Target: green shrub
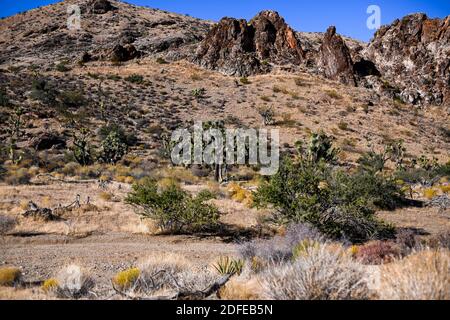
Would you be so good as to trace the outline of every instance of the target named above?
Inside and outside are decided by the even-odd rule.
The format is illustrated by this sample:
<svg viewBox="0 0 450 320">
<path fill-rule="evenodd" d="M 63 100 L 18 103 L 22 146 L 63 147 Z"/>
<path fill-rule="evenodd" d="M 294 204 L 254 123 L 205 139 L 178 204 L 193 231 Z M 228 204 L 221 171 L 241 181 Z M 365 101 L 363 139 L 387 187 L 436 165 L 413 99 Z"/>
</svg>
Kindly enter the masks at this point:
<svg viewBox="0 0 450 320">
<path fill-rule="evenodd" d="M 16 218 L 8 216 L 2 215 L 0 215 L 0 235 L 2 235 L 6 234 L 10 231 L 14 229 L 17 223 L 17 222 Z"/>
<path fill-rule="evenodd" d="M 80 130 L 79 134 L 74 135 L 72 151 L 75 159 L 80 165 L 85 166 L 89 165 L 93 163 L 93 157 L 91 147 L 89 141 L 89 134 L 88 130 L 84 128 Z"/>
<path fill-rule="evenodd" d="M 7 106 L 11 103 L 10 102 L 6 92 L 4 89 L 0 89 L 0 106 L 6 107 Z"/>
<path fill-rule="evenodd" d="M 122 79 L 121 76 L 120 76 L 116 74 L 108 74 L 107 77 L 108 80 L 118 81 Z"/>
<path fill-rule="evenodd" d="M 114 285 L 118 287 L 121 290 L 127 290 L 131 288 L 136 282 L 138 280 L 141 273 L 140 269 L 136 268 L 132 268 L 120 272 L 116 274 L 112 281 Z"/>
<path fill-rule="evenodd" d="M 338 128 L 343 131 L 347 131 L 349 129 L 348 124 L 348 123 L 342 121 L 338 123 Z"/>
<path fill-rule="evenodd" d="M 193 90 L 192 90 L 191 94 L 192 94 L 194 98 L 199 99 L 203 97 L 205 95 L 206 91 L 204 88 L 197 88 Z"/>
<path fill-rule="evenodd" d="M 370 173 L 375 174 L 384 170 L 386 164 L 386 160 L 383 156 L 383 155 L 370 151 L 371 152 L 364 153 L 358 160 L 358 164 L 360 165 L 360 169 Z"/>
<path fill-rule="evenodd" d="M 158 57 L 156 60 L 157 63 L 160 64 L 168 64 L 168 62 L 163 58 L 162 57 Z"/>
<path fill-rule="evenodd" d="M 420 166 L 414 165 L 403 170 L 398 170 L 395 174 L 396 178 L 403 181 L 407 183 L 413 184 L 420 183 L 424 185 L 432 185 L 436 182 L 442 178 L 446 177 L 450 177 L 450 162 L 446 164 L 436 164 L 432 165 Z"/>
<path fill-rule="evenodd" d="M 45 293 L 49 293 L 56 292 L 56 291 L 58 287 L 58 282 L 56 279 L 52 278 L 45 280 L 41 287 L 41 288 Z"/>
<path fill-rule="evenodd" d="M 144 81 L 144 77 L 140 75 L 136 74 L 134 74 L 125 78 L 125 81 L 137 84 L 142 84 Z"/>
<path fill-rule="evenodd" d="M 59 72 L 67 72 L 71 70 L 71 68 L 67 66 L 67 62 L 64 61 L 59 63 L 56 66 L 56 70 Z"/>
<path fill-rule="evenodd" d="M 30 95 L 33 100 L 35 100 L 39 101 L 44 104 L 52 106 L 54 106 L 56 101 L 56 97 L 58 94 L 57 90 L 47 81 L 46 80 L 41 78 L 42 79 L 34 79 L 32 83 L 31 95 Z"/>
<path fill-rule="evenodd" d="M 301 143 L 298 142 L 296 143 L 297 149 L 300 153 L 306 152 L 305 156 L 309 162 L 314 163 L 318 163 L 322 161 L 326 163 L 334 163 L 337 159 L 340 150 L 333 147 L 333 142 L 334 138 L 325 134 L 326 133 L 322 132 L 312 134 L 310 140 L 309 144 L 306 150 L 302 150 Z"/>
<path fill-rule="evenodd" d="M 117 131 L 113 131 L 101 142 L 101 154 L 100 158 L 106 163 L 115 164 L 123 158 L 127 152 L 128 148 L 127 144 L 123 140 Z"/>
<path fill-rule="evenodd" d="M 104 126 L 100 128 L 99 133 L 100 136 L 102 140 L 106 139 L 112 132 L 116 132 L 120 139 L 120 140 L 128 146 L 134 146 L 137 142 L 137 138 L 134 134 L 130 133 L 127 133 L 120 125 L 114 124 L 109 124 L 111 125 Z"/>
<path fill-rule="evenodd" d="M 283 224 L 308 222 L 330 238 L 340 239 L 344 238 L 354 242 L 362 241 L 373 238 L 383 238 L 393 236 L 393 229 L 374 217 L 375 208 L 393 208 L 402 198 L 402 193 L 392 180 L 365 172 L 349 173 L 334 169 L 330 165 L 337 155 L 337 151 L 333 148 L 330 140 L 324 134 L 320 140 L 316 134 L 311 140 L 309 148 L 305 152 L 299 148 L 299 157 L 295 159 L 286 158 L 282 160 L 278 173 L 260 186 L 256 192 L 254 201 L 257 207 L 266 207 L 270 205 L 275 211 L 274 220 Z"/>
<path fill-rule="evenodd" d="M 4 180 L 7 184 L 14 185 L 20 185 L 27 184 L 31 181 L 31 176 L 27 168 L 12 168 L 8 170 L 8 173 L 4 179 Z"/>
<path fill-rule="evenodd" d="M 308 239 L 305 239 L 293 247 L 292 252 L 292 256 L 294 260 L 295 260 L 307 254 L 308 250 L 311 248 L 317 248 L 322 244 L 319 242 Z"/>
<path fill-rule="evenodd" d="M 392 178 L 387 178 L 381 175 L 376 175 L 363 171 L 359 171 L 351 175 L 344 172 L 339 172 L 335 174 L 330 183 L 330 191 L 335 202 L 340 203 L 346 203 L 365 206 L 373 210 L 377 209 L 392 210 L 399 206 L 402 202 L 404 195 L 400 188 Z"/>
<path fill-rule="evenodd" d="M 251 83 L 247 77 L 244 77 L 240 78 L 240 83 L 244 85 L 246 85 L 251 84 Z"/>
<path fill-rule="evenodd" d="M 58 97 L 61 102 L 62 106 L 68 108 L 78 108 L 83 106 L 87 102 L 86 101 L 84 97 L 83 92 L 76 90 L 68 90 L 60 93 Z"/>
<path fill-rule="evenodd" d="M 326 94 L 331 98 L 336 99 L 334 100 L 339 100 L 343 98 L 336 90 L 326 90 Z"/>
<path fill-rule="evenodd" d="M 269 125 L 273 125 L 275 121 L 274 119 L 275 115 L 275 112 L 273 108 L 271 107 L 262 107 L 257 110 L 262 118 L 264 125 L 269 126 Z"/>
<path fill-rule="evenodd" d="M 300 77 L 296 77 L 294 81 L 297 86 L 303 86 L 304 84 L 304 82 L 302 78 Z"/>
<path fill-rule="evenodd" d="M 133 190 L 126 199 L 126 202 L 135 206 L 138 208 L 138 213 L 146 217 L 154 220 L 163 232 L 176 233 L 190 233 L 204 230 L 217 225 L 219 217 L 219 211 L 214 205 L 206 203 L 211 198 L 211 194 L 207 192 L 201 192 L 196 197 L 192 197 L 189 193 L 181 189 L 180 187 L 173 183 L 159 191 L 157 181 L 147 178 L 142 181 L 133 185 Z"/>
</svg>

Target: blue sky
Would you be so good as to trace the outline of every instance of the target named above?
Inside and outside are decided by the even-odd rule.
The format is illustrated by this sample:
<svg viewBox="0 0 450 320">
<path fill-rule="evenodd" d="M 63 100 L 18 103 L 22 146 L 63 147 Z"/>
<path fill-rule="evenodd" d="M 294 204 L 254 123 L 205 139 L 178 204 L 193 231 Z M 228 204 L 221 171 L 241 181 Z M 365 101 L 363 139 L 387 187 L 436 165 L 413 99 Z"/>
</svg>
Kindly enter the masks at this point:
<svg viewBox="0 0 450 320">
<path fill-rule="evenodd" d="M 128 0 L 127 2 L 139 5 L 143 5 L 183 14 L 187 14 L 200 18 L 218 21 L 221 17 L 226 16 L 249 19 L 261 10 L 270 9 L 278 11 L 295 30 L 302 31 L 325 31 L 328 26 L 335 24 L 339 33 L 361 40 L 367 41 L 373 36 L 373 30 L 369 30 L 365 24 L 369 15 L 365 12 L 369 5 L 378 5 L 381 9 L 381 24 L 387 24 L 410 13 L 423 12 L 430 17 L 444 17 L 450 14 L 450 0 L 345 0 L 341 1 L 331 0 L 235 0 L 220 1 L 189 0 Z M 57 2 L 57 0 L 0 0 L 0 16 L 9 16 L 25 10 Z"/>
</svg>

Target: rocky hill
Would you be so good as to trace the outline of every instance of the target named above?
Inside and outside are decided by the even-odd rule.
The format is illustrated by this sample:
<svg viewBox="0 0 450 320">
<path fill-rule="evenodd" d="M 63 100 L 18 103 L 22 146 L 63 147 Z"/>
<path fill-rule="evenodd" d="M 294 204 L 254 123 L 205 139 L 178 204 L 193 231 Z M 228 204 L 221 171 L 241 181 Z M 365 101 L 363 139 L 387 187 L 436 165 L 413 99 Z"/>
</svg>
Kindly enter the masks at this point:
<svg viewBox="0 0 450 320">
<path fill-rule="evenodd" d="M 390 25 L 382 27 L 376 34 L 374 38 L 363 51 L 362 55 L 373 62 L 384 77 L 399 86 L 401 98 L 407 102 L 415 104 L 433 104 L 450 106 L 450 16 L 444 19 L 430 19 L 424 14 L 414 14 L 395 21 Z"/>
<path fill-rule="evenodd" d="M 261 126 L 260 108 L 274 107 L 275 125 L 282 130 L 282 140 L 286 147 L 292 147 L 296 140 L 305 138 L 313 131 L 322 129 L 336 136 L 352 160 L 369 145 L 380 146 L 388 140 L 403 139 L 413 156 L 430 153 L 439 158 L 447 158 L 449 148 L 449 18 L 431 20 L 421 14 L 409 16 L 379 30 L 369 45 L 340 35 L 333 26 L 324 33 L 306 33 L 294 31 L 277 12 L 263 11 L 249 21 L 225 17 L 217 23 L 116 1 L 100 0 L 69 0 L 2 19 L 0 23 L 1 137 L 5 140 L 10 131 L 7 122 L 18 106 L 24 110 L 22 135 L 18 146 L 37 147 L 40 151 L 51 149 L 61 158 L 65 146 L 70 145 L 74 127 L 86 126 L 96 132 L 105 124 L 120 123 L 127 132 L 133 133 L 141 144 L 136 152 L 143 154 L 156 151 L 161 143 L 161 134 L 197 120 L 222 119 L 230 126 Z M 81 9 L 81 30 L 67 29 L 69 4 L 77 4 Z"/>
<path fill-rule="evenodd" d="M 112 60 L 123 61 L 159 54 L 170 60 L 186 59 L 208 69 L 219 71 L 228 75 L 246 76 L 270 72 L 275 68 L 294 71 L 305 67 L 311 73 L 317 73 L 346 84 L 364 86 L 414 104 L 424 104 L 449 105 L 450 19 L 430 19 L 424 14 L 411 15 L 381 28 L 370 43 L 366 44 L 339 36 L 333 27 L 324 34 L 316 34 L 312 37 L 293 30 L 278 13 L 271 11 L 261 12 L 249 22 L 232 18 L 224 18 L 218 24 L 189 17 L 107 0 L 86 1 L 65 1 L 52 6 L 34 10 L 3 20 L 0 26 L 1 60 L 2 64 L 28 62 L 45 65 L 50 59 L 91 60 Z M 67 28 L 67 6 L 71 3 L 78 3 L 81 8 L 81 30 L 74 32 Z"/>
</svg>

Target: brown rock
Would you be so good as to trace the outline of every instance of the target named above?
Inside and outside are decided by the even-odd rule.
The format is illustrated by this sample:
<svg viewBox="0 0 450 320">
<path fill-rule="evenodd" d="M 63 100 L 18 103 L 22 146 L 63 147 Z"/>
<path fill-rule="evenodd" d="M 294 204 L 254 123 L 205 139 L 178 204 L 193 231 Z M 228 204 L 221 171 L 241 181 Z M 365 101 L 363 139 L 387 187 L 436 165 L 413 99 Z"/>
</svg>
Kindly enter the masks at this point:
<svg viewBox="0 0 450 320">
<path fill-rule="evenodd" d="M 318 64 L 319 70 L 326 78 L 339 81 L 345 84 L 356 86 L 356 82 L 354 74 L 353 63 L 349 49 L 340 35 L 336 34 L 336 27 L 330 26 L 324 36 L 324 38 L 318 54 Z"/>
<path fill-rule="evenodd" d="M 298 64 L 302 61 L 303 56 L 303 52 L 295 33 L 276 12 L 270 11 L 264 11 L 259 14 L 249 22 L 243 19 L 223 18 L 218 24 L 213 27 L 199 46 L 193 60 L 201 66 L 210 69 L 219 71 L 229 75 L 244 76 L 260 73 L 270 72 L 271 68 L 269 63 L 278 64 L 285 64 L 287 63 Z"/>
<path fill-rule="evenodd" d="M 390 25 L 382 27 L 376 34 L 363 54 L 368 59 L 374 62 L 383 77 L 399 89 L 401 98 L 407 102 L 417 104 L 425 104 L 450 105 L 450 16 L 444 19 L 430 19 L 424 14 L 414 14 L 395 21 Z"/>
<path fill-rule="evenodd" d="M 246 76 L 253 74 L 260 73 L 262 70 L 261 62 L 257 59 L 255 52 L 254 33 L 254 28 L 247 24 L 247 20 L 241 20 L 230 18 L 223 18 L 218 24 L 214 26 L 200 45 L 196 53 L 194 60 L 202 67 L 222 72 L 229 75 Z"/>
<path fill-rule="evenodd" d="M 64 149 L 66 146 L 66 140 L 65 138 L 54 133 L 43 133 L 32 140 L 32 145 L 37 151 L 49 150 L 53 148 L 56 149 Z"/>
<path fill-rule="evenodd" d="M 274 61 L 281 63 L 286 62 L 299 64 L 302 60 L 304 53 L 293 29 L 287 25 L 284 19 L 275 11 L 263 11 L 251 20 L 250 23 L 255 29 L 255 36 L 254 40 L 255 44 L 255 48 L 259 59 Z"/>
<path fill-rule="evenodd" d="M 104 14 L 108 12 L 117 9 L 107 0 L 94 0 L 89 3 L 89 10 L 91 13 L 98 14 Z"/>
<path fill-rule="evenodd" d="M 126 45 L 122 45 L 118 44 L 114 46 L 109 55 L 109 59 L 114 62 L 123 62 L 131 60 L 138 57 L 139 53 L 134 46 L 130 44 Z"/>
</svg>

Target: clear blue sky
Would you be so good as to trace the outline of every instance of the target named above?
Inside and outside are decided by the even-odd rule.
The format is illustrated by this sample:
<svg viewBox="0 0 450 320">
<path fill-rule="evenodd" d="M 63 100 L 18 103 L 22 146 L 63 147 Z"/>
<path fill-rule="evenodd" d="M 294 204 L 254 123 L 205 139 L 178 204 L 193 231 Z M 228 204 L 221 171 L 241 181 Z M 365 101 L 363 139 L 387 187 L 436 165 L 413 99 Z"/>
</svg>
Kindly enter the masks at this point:
<svg viewBox="0 0 450 320">
<path fill-rule="evenodd" d="M 367 41 L 373 36 L 373 31 L 365 27 L 368 16 L 366 12 L 368 6 L 374 4 L 381 8 L 381 24 L 387 24 L 410 13 L 423 12 L 430 17 L 444 17 L 450 15 L 450 0 L 344 0 L 340 1 L 332 0 L 227 0 L 223 1 L 203 0 L 128 0 L 127 2 L 139 5 L 148 6 L 178 13 L 185 14 L 200 18 L 218 21 L 221 17 L 226 16 L 249 19 L 261 10 L 270 9 L 278 11 L 295 30 L 302 31 L 325 31 L 328 26 L 335 24 L 339 33 L 358 39 Z M 57 2 L 59 0 L 0 0 L 0 16 L 8 16 L 33 8 Z"/>
</svg>

